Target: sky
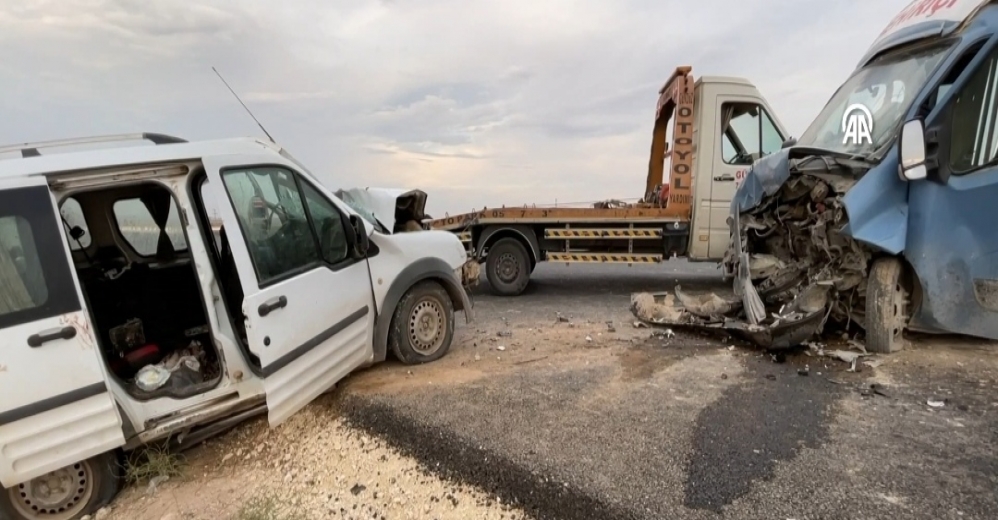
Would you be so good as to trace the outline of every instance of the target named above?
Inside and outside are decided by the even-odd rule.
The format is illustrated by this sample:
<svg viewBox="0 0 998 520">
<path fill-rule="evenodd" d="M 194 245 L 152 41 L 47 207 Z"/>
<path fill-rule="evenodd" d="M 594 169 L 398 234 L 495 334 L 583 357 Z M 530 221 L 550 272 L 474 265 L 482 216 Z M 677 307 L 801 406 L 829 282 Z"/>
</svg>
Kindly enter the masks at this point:
<svg viewBox="0 0 998 520">
<path fill-rule="evenodd" d="M 692 65 L 694 75 L 744 76 L 758 87 L 790 134 L 798 137 L 856 65 L 869 45 L 909 0 L 705 0 L 701 2 L 670 0 L 355 0 L 349 2 L 253 0 L 0 0 L 0 144 L 145 131 L 168 133 L 192 140 L 263 135 L 257 126 L 211 70 L 216 66 L 273 137 L 332 189 L 359 187 L 421 188 L 428 193 L 427 212 L 436 217 L 488 207 L 635 199 L 643 193 L 657 92 L 677 65 Z"/>
</svg>

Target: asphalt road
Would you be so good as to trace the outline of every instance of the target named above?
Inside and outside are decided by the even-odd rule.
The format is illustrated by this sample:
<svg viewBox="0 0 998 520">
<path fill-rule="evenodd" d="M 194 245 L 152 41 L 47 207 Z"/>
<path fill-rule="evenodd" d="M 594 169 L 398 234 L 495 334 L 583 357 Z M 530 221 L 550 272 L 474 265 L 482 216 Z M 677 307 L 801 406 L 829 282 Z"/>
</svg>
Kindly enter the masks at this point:
<svg viewBox="0 0 998 520">
<path fill-rule="evenodd" d="M 633 326 L 627 303 L 633 291 L 721 285 L 714 265 L 679 263 L 628 268 L 539 265 L 528 293 L 517 298 L 495 298 L 482 289 L 476 295 L 476 323 L 459 329 L 452 352 L 440 362 L 418 367 L 387 364 L 352 377 L 326 404 L 339 410 L 350 422 L 385 439 L 448 478 L 481 486 L 505 503 L 518 504 L 537 518 L 598 519 L 813 518 L 817 519 L 918 518 L 943 519 L 995 518 L 998 502 L 998 351 L 993 344 L 954 338 L 915 338 L 907 351 L 881 358 L 877 368 L 860 363 L 854 373 L 843 363 L 798 352 L 779 358 L 726 340 L 681 333 L 675 336 Z"/>
</svg>

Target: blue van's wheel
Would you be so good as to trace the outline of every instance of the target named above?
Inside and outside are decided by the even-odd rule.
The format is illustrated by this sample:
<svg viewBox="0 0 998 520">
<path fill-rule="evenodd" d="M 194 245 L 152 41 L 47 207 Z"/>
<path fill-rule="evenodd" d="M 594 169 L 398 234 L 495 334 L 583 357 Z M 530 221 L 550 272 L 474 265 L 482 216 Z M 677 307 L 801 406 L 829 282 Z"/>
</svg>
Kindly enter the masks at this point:
<svg viewBox="0 0 998 520">
<path fill-rule="evenodd" d="M 903 277 L 904 267 L 900 259 L 893 257 L 883 257 L 874 261 L 870 270 L 866 295 L 866 349 L 878 353 L 889 353 L 901 350 L 904 345 L 903 331 L 907 325 L 909 300 Z"/>
</svg>

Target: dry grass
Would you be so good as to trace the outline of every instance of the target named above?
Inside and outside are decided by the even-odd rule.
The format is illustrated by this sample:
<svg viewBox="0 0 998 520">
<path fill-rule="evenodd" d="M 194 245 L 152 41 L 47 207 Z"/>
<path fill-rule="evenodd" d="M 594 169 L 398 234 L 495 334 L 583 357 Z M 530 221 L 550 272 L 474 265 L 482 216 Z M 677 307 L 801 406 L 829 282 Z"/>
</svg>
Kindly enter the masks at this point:
<svg viewBox="0 0 998 520">
<path fill-rule="evenodd" d="M 134 451 L 129 455 L 125 475 L 128 482 L 133 485 L 151 481 L 157 478 L 175 478 L 183 475 L 184 464 L 180 456 L 171 452 L 166 447 L 150 446 L 144 449 Z"/>
<path fill-rule="evenodd" d="M 276 494 L 268 493 L 253 498 L 245 504 L 243 506 L 236 515 L 233 520 L 308 520 L 307 516 L 300 507 L 280 498 Z"/>
</svg>

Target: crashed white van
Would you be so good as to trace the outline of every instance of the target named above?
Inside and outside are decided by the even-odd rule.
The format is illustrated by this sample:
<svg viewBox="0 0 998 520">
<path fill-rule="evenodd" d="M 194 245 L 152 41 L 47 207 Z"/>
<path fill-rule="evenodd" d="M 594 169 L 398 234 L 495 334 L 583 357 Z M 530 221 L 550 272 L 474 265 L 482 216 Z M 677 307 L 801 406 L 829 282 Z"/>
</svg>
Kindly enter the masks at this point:
<svg viewBox="0 0 998 520">
<path fill-rule="evenodd" d="M 158 133 L 103 137 L 0 148 L 0 484 L 0 519 L 71 519 L 92 512 L 110 500 L 120 487 L 120 452 L 154 440 L 194 443 L 255 415 L 267 413 L 271 426 L 282 422 L 356 368 L 384 360 L 389 349 L 404 363 L 431 362 L 447 353 L 453 336 L 455 310 L 471 311 L 464 283 L 477 274 L 457 236 L 446 232 L 395 233 L 366 219 L 327 189 L 279 145 L 254 139 L 191 142 Z M 92 149 L 51 153 L 52 149 L 79 145 Z M 141 146 L 110 145 L 129 140 L 152 142 Z"/>
</svg>

